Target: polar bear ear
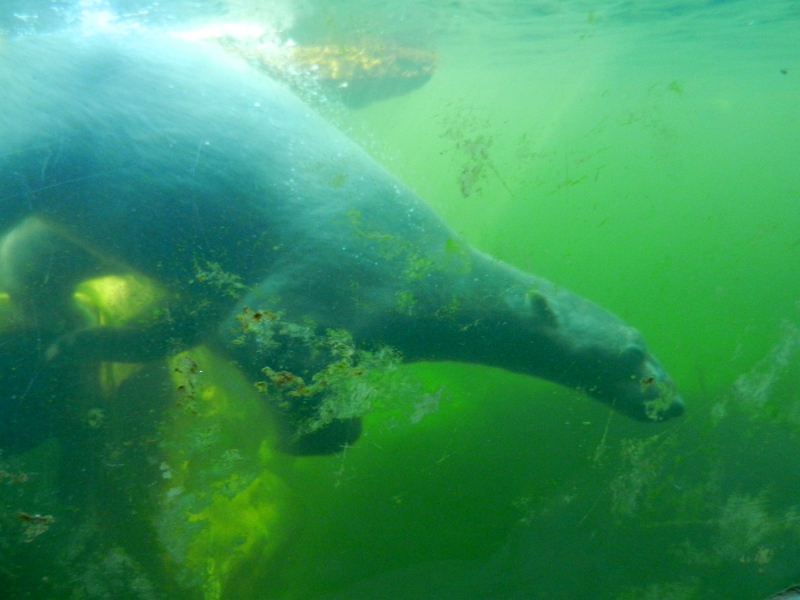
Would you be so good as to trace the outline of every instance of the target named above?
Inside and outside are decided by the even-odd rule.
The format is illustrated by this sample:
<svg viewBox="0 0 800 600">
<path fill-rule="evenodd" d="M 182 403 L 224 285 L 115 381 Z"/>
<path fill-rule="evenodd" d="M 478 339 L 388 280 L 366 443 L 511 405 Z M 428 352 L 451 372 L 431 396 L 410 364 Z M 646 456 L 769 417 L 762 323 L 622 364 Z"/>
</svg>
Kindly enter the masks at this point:
<svg viewBox="0 0 800 600">
<path fill-rule="evenodd" d="M 530 316 L 537 324 L 550 327 L 555 327 L 558 323 L 558 318 L 547 298 L 540 292 L 534 289 L 530 289 L 524 293 L 524 304 Z"/>
<path fill-rule="evenodd" d="M 639 344 L 629 344 L 621 353 L 621 358 L 624 365 L 632 369 L 638 369 L 644 361 L 646 357 L 646 350 L 644 346 Z"/>
</svg>

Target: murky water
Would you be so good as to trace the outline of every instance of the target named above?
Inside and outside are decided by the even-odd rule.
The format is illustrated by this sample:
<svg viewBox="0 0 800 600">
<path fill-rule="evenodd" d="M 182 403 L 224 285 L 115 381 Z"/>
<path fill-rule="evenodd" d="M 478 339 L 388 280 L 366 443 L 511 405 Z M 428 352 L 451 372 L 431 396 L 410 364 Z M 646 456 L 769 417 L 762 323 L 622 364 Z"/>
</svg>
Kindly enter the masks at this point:
<svg viewBox="0 0 800 600">
<path fill-rule="evenodd" d="M 72 3 L 16 0 L 3 9 L 2 21 L 10 34 L 61 28 L 104 10 L 127 24 L 178 27 L 220 18 L 251 19 L 274 29 L 278 40 L 311 45 L 377 38 L 436 51 L 436 70 L 430 81 L 411 92 L 351 110 L 332 101 L 317 107 L 430 204 L 456 232 L 478 249 L 590 298 L 638 328 L 674 378 L 688 406 L 685 417 L 662 424 L 634 423 L 579 394 L 540 380 L 475 365 L 422 363 L 401 367 L 392 393 L 410 398 L 410 412 L 388 402 L 367 415 L 361 440 L 332 457 L 289 458 L 273 449 L 260 396 L 233 368 L 204 349 L 137 369 L 107 364 L 84 378 L 69 436 L 45 414 L 24 420 L 58 432 L 20 453 L 3 451 L 0 462 L 0 598 L 407 599 L 541 599 L 760 600 L 800 580 L 800 43 L 800 9 L 791 1 L 525 2 L 468 0 L 441 2 L 269 2 L 265 1 Z M 107 294 L 84 292 L 84 305 L 116 315 Z M 181 407 L 164 397 L 183 387 Z"/>
</svg>

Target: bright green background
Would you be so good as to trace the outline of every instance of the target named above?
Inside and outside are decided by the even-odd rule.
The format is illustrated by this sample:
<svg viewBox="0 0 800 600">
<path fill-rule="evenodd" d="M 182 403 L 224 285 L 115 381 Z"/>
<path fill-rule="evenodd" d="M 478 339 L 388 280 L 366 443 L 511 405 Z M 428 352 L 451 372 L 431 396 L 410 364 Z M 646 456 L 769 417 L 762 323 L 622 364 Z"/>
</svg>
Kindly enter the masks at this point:
<svg viewBox="0 0 800 600">
<path fill-rule="evenodd" d="M 417 92 L 337 117 L 340 125 L 431 204 L 454 229 L 482 250 L 593 299 L 638 327 L 676 380 L 689 406 L 685 419 L 662 426 L 636 425 L 573 393 L 539 381 L 474 366 L 432 365 L 409 369 L 432 391 L 445 386 L 443 408 L 417 426 L 380 413 L 368 420 L 365 437 L 342 457 L 297 461 L 295 486 L 306 500 L 310 524 L 291 551 L 286 572 L 290 597 L 383 598 L 760 598 L 800 580 L 800 398 L 798 394 L 800 295 L 800 55 L 791 5 L 778 3 L 460 3 L 436 11 L 440 62 L 436 76 Z M 349 26 L 368 30 L 398 6 L 342 6 L 328 13 L 328 32 Z M 480 173 L 463 188 L 463 172 Z"/>
</svg>

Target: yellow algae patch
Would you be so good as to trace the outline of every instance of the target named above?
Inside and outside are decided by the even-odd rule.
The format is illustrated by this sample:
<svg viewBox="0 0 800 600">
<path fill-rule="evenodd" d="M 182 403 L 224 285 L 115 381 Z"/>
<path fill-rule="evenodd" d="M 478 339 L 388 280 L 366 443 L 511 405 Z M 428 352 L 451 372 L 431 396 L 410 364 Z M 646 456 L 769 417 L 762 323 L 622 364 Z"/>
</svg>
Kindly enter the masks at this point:
<svg viewBox="0 0 800 600">
<path fill-rule="evenodd" d="M 269 572 L 272 558 L 294 524 L 290 492 L 281 475 L 292 464 L 289 457 L 273 452 L 275 434 L 271 415 L 262 396 L 231 364 L 206 348 L 201 347 L 176 355 L 169 363 L 175 403 L 169 410 L 160 432 L 160 473 L 162 481 L 158 495 L 156 526 L 161 545 L 182 584 L 202 591 L 204 600 L 238 597 L 229 587 L 256 595 L 258 578 Z"/>
<path fill-rule="evenodd" d="M 219 482 L 219 490 L 213 492 L 205 509 L 198 513 L 187 515 L 187 523 L 201 523 L 204 527 L 195 534 L 186 549 L 186 565 L 201 572 L 205 570 L 204 595 L 207 600 L 214 600 L 221 597 L 227 580 L 242 563 L 266 562 L 283 540 L 281 528 L 281 512 L 278 507 L 278 501 L 284 499 L 287 492 L 283 483 L 273 474 L 264 471 L 243 489 L 231 497 L 225 492 L 228 484 L 235 488 L 241 485 L 241 481 Z"/>
<path fill-rule="evenodd" d="M 98 325 L 120 325 L 136 320 L 148 319 L 159 316 L 156 305 L 163 297 L 163 292 L 149 280 L 141 276 L 128 274 L 123 276 L 111 275 L 84 281 L 77 288 L 75 298 L 78 303 L 93 315 Z"/>
<path fill-rule="evenodd" d="M 98 326 L 120 326 L 132 322 L 153 320 L 159 318 L 157 304 L 163 297 L 163 293 L 148 279 L 138 275 L 129 274 L 124 276 L 112 275 L 87 280 L 79 284 L 74 295 L 74 300 L 91 322 Z M 140 364 L 104 362 L 100 364 L 99 382 L 106 397 L 112 395 L 116 387 L 141 368 Z"/>
</svg>

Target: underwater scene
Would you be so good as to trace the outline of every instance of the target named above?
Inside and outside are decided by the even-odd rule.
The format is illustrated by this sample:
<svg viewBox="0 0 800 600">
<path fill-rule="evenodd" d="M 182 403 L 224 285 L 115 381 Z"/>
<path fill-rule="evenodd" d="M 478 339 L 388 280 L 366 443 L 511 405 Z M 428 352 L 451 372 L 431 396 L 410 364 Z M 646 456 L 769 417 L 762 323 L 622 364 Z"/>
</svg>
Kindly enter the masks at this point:
<svg viewBox="0 0 800 600">
<path fill-rule="evenodd" d="M 784 0 L 5 0 L 0 3 L 0 600 L 737 600 L 800 600 L 800 510 L 800 4 Z"/>
</svg>

